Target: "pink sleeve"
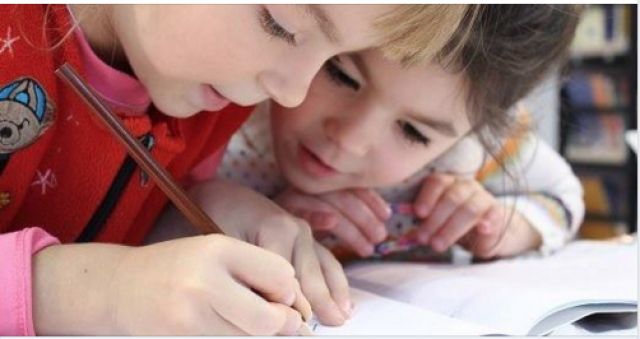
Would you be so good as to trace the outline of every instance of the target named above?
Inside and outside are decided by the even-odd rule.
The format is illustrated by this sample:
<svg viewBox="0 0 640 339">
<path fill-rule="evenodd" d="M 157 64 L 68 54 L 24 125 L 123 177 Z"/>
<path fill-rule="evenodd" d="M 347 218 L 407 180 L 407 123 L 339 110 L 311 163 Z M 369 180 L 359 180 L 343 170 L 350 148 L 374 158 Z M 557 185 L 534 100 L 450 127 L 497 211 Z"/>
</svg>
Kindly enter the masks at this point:
<svg viewBox="0 0 640 339">
<path fill-rule="evenodd" d="M 0 336 L 7 335 L 24 335 L 31 336 L 35 335 L 32 314 L 32 256 L 45 247 L 59 242 L 56 238 L 50 235 L 40 228 L 28 228 L 12 233 L 0 234 Z"/>
</svg>

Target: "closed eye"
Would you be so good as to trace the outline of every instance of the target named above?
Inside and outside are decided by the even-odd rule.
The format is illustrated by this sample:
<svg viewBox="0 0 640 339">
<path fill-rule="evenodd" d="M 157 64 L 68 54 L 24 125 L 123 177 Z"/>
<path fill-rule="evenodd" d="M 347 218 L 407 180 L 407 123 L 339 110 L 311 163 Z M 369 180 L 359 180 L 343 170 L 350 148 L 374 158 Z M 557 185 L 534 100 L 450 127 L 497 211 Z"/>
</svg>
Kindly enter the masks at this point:
<svg viewBox="0 0 640 339">
<path fill-rule="evenodd" d="M 416 143 L 425 145 L 429 145 L 430 139 L 425 136 L 415 127 L 410 123 L 406 121 L 400 120 L 396 122 L 400 129 L 402 134 L 405 139 L 412 143 Z"/>
<path fill-rule="evenodd" d="M 323 68 L 329 77 L 331 81 L 340 86 L 345 86 L 350 88 L 355 91 L 358 91 L 361 87 L 360 83 L 359 83 L 354 79 L 342 70 L 337 61 L 336 62 L 335 58 L 329 60 L 325 63 Z"/>
<path fill-rule="evenodd" d="M 264 31 L 272 36 L 279 38 L 285 41 L 291 45 L 296 46 L 295 34 L 288 31 L 279 24 L 271 14 L 266 7 L 262 7 L 259 14 L 260 23 Z"/>
</svg>

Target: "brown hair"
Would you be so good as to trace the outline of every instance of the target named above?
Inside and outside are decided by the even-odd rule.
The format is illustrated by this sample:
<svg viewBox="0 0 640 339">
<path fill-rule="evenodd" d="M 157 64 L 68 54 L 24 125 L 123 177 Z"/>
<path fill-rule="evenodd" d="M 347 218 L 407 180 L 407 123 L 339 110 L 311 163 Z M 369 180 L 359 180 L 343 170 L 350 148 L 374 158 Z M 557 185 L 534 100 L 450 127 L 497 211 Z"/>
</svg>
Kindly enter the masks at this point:
<svg viewBox="0 0 640 339">
<path fill-rule="evenodd" d="M 400 5 L 389 13 L 379 18 L 375 24 L 375 28 L 380 32 L 382 43 L 380 47 L 385 56 L 393 60 L 397 60 L 406 66 L 418 64 L 430 61 L 443 49 L 448 42 L 450 46 L 462 44 L 465 39 L 460 39 L 453 41 L 452 37 L 469 11 L 470 5 L 436 4 L 426 5 Z"/>
<path fill-rule="evenodd" d="M 462 72 L 466 82 L 465 87 L 468 116 L 474 132 L 493 162 L 507 174 L 504 180 L 510 179 L 517 187 L 519 183 L 518 176 L 510 172 L 497 154 L 505 141 L 526 129 L 515 114 L 509 114 L 509 110 L 553 70 L 565 60 L 577 25 L 582 6 L 578 5 L 559 5 L 525 4 L 499 5 L 472 5 L 467 9 L 461 24 L 443 49 L 437 54 L 436 59 L 444 66 L 455 72 Z M 515 214 L 515 204 L 505 220 L 509 226 Z M 495 243 L 496 247 L 507 232 L 503 232 Z"/>
<path fill-rule="evenodd" d="M 467 107 L 470 121 L 484 146 L 490 150 L 496 137 L 502 138 L 515 122 L 512 115 L 507 114 L 508 110 L 528 93 L 556 67 L 565 59 L 583 6 L 577 5 L 560 5 L 526 4 L 498 5 L 472 5 L 468 8 L 460 25 L 447 44 L 437 55 L 437 60 L 454 71 L 463 72 L 466 82 Z"/>
</svg>

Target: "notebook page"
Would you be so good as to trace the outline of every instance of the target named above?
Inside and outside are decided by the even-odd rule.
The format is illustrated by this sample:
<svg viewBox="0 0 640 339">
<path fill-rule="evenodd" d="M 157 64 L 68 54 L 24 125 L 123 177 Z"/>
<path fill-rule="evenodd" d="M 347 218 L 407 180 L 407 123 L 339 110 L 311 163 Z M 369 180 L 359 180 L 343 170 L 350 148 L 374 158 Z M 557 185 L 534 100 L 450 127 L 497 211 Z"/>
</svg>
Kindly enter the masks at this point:
<svg viewBox="0 0 640 339">
<path fill-rule="evenodd" d="M 315 335 L 357 335 L 361 336 L 382 335 L 470 335 L 495 334 L 496 332 L 479 326 L 443 316 L 429 311 L 372 294 L 352 287 L 351 296 L 355 306 L 352 316 L 343 326 L 333 327 L 320 325 L 315 319 L 311 321 L 310 327 Z"/>
<path fill-rule="evenodd" d="M 629 245 L 623 245 L 598 242 L 577 241 L 555 255 L 546 258 L 532 257 L 465 266 L 456 266 L 443 264 L 399 263 L 370 263 L 348 267 L 347 272 L 352 286 L 448 316 L 499 330 L 500 333 L 526 335 L 536 323 L 564 305 L 586 303 L 593 301 L 637 302 L 637 241 Z"/>
</svg>

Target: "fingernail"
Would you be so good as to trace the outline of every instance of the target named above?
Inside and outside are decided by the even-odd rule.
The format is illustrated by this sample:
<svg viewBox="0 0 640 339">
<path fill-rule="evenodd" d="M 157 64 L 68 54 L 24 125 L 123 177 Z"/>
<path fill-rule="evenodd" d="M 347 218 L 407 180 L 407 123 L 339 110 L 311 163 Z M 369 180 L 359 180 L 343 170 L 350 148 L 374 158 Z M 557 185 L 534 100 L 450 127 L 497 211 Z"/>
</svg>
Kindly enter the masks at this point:
<svg viewBox="0 0 640 339">
<path fill-rule="evenodd" d="M 343 313 L 347 319 L 351 317 L 351 310 L 352 306 L 351 301 L 347 300 L 343 302 L 342 302 L 340 306 L 341 309 Z"/>
<path fill-rule="evenodd" d="M 299 314 L 296 316 L 288 316 L 284 325 L 281 329 L 280 334 L 289 336 L 300 335 L 305 335 L 308 329 L 308 326 L 305 328 L 306 323 L 303 322 Z"/>
<path fill-rule="evenodd" d="M 384 216 L 383 216 L 385 220 L 391 217 L 392 213 L 391 205 L 385 204 L 384 209 Z"/>
<path fill-rule="evenodd" d="M 426 244 L 429 240 L 429 235 L 425 233 L 419 233 L 417 237 L 419 242 L 423 244 Z"/>
<path fill-rule="evenodd" d="M 292 335 L 301 336 L 312 336 L 313 334 L 312 330 L 309 328 L 308 324 L 307 324 L 303 322 L 300 326 L 297 331 L 298 332 Z"/>
<path fill-rule="evenodd" d="M 352 317 L 355 306 L 350 300 L 349 302 L 347 312 L 348 317 L 347 317 L 348 319 Z"/>
</svg>

